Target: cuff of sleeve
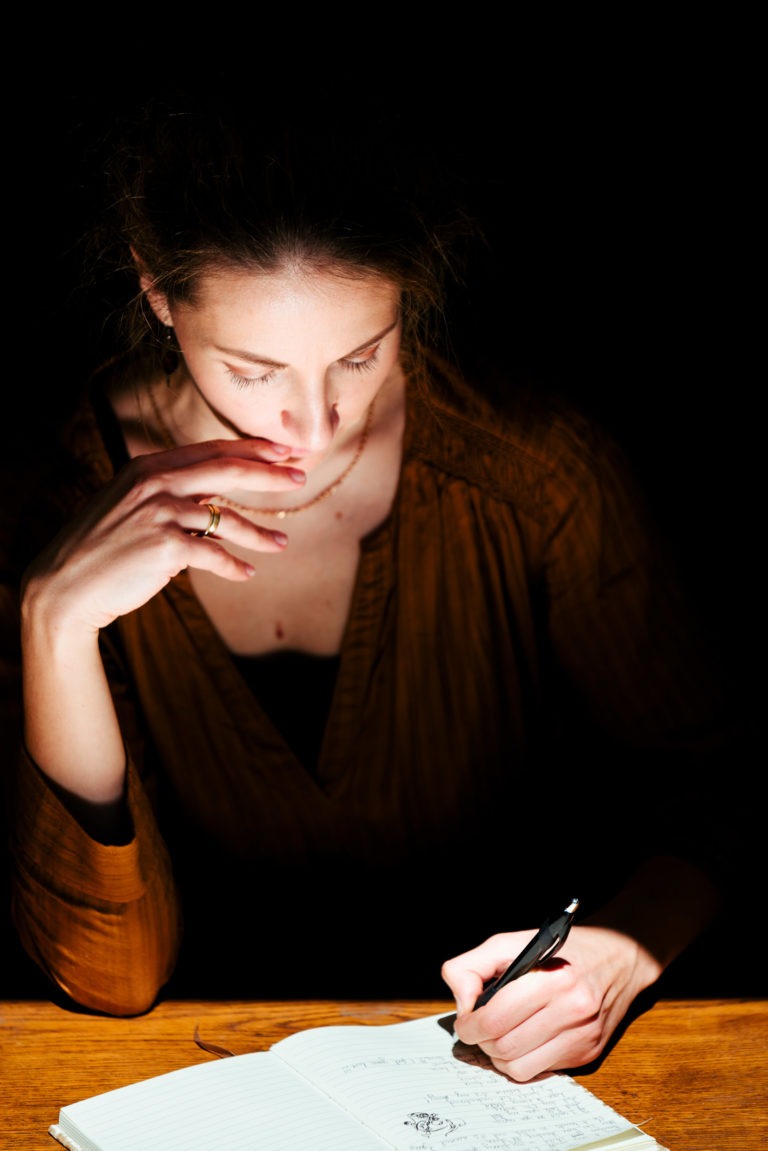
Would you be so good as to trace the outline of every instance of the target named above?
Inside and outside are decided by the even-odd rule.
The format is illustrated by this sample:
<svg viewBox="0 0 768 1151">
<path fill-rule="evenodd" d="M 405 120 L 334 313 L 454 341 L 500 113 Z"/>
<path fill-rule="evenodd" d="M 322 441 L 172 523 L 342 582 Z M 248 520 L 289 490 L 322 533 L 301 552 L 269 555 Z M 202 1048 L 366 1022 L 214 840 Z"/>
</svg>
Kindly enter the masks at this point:
<svg viewBox="0 0 768 1151">
<path fill-rule="evenodd" d="M 104 845 L 90 838 L 59 798 L 54 788 L 23 748 L 17 772 L 12 841 L 13 851 L 19 864 L 63 897 L 83 897 L 108 903 L 138 899 L 146 892 L 146 878 L 142 864 L 142 843 L 157 836 L 154 817 L 134 765 L 128 760 L 126 796 L 134 833 L 132 839 L 124 845 Z"/>
</svg>

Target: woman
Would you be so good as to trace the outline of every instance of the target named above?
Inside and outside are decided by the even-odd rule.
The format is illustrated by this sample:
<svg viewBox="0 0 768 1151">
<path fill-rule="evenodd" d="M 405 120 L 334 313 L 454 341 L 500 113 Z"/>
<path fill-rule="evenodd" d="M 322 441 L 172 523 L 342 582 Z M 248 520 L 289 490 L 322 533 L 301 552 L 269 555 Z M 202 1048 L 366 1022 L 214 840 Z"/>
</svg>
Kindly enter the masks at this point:
<svg viewBox="0 0 768 1151">
<path fill-rule="evenodd" d="M 124 349 L 99 370 L 34 488 L 27 485 L 7 550 L 18 573 L 24 712 L 13 803 L 14 917 L 25 950 L 68 997 L 97 1011 L 128 1015 L 149 1010 L 161 993 L 264 996 L 456 996 L 460 1038 L 480 1044 L 513 1079 L 587 1063 L 601 1052 L 633 1002 L 711 923 L 738 862 L 711 833 L 715 817 L 697 781 L 732 752 L 725 703 L 622 457 L 602 431 L 566 408 L 517 394 L 493 401 L 445 355 L 451 341 L 435 322 L 471 228 L 415 134 L 388 134 L 389 121 L 322 125 L 305 112 L 301 130 L 273 113 L 245 116 L 162 104 L 151 108 L 111 166 L 109 237 L 96 243 L 134 278 Z M 472 1011 L 484 983 L 505 968 L 547 912 L 578 895 L 582 911 L 559 956 Z"/>
</svg>

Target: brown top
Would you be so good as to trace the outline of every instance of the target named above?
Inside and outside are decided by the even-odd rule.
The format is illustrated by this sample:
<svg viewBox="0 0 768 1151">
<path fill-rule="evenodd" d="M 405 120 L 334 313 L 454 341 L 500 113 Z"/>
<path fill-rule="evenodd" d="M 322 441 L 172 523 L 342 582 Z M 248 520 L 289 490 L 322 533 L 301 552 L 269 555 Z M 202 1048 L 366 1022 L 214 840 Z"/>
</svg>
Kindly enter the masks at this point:
<svg viewBox="0 0 768 1151">
<path fill-rule="evenodd" d="M 391 514 L 361 545 L 358 576 L 317 764 L 301 762 L 244 678 L 182 573 L 148 603 L 104 631 L 103 652 L 125 737 L 134 839 L 125 846 L 102 846 L 87 837 L 25 754 L 20 753 L 12 845 L 17 866 L 14 912 L 24 946 L 67 994 L 99 1010 L 129 1014 L 149 1007 L 167 980 L 178 993 L 247 996 L 445 995 L 439 963 L 497 931 L 537 924 L 559 899 L 579 895 L 586 910 L 615 888 L 634 859 L 657 847 L 698 859 L 714 870 L 739 866 L 722 807 L 709 806 L 699 775 L 729 749 L 723 705 L 678 593 L 649 534 L 642 502 L 616 448 L 599 430 L 558 410 L 500 413 L 438 368 L 422 386 L 409 385 L 402 472 Z M 79 412 L 37 493 L 26 478 L 16 518 L 0 540 L 3 712 L 11 725 L 18 708 L 14 573 L 120 462 L 121 447 L 99 403 L 88 400 Z M 311 684 L 297 677 L 288 713 L 300 734 Z"/>
</svg>

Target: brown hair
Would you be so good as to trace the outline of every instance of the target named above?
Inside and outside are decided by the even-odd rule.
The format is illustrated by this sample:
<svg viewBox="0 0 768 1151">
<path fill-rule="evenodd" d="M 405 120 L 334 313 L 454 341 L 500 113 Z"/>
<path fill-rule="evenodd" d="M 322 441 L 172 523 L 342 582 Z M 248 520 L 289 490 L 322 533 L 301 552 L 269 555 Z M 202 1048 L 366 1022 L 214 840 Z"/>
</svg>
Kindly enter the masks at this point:
<svg viewBox="0 0 768 1151">
<path fill-rule="evenodd" d="M 237 104 L 178 96 L 155 99 L 120 126 L 121 135 L 106 164 L 109 208 L 93 238 L 102 268 L 108 257 L 132 285 L 119 314 L 119 336 L 130 346 L 162 350 L 162 333 L 142 294 L 136 294 L 132 251 L 170 302 L 193 302 L 201 275 L 227 267 L 268 274 L 291 262 L 353 277 L 382 276 L 400 287 L 404 353 L 414 358 L 424 345 L 440 343 L 445 334 L 444 307 L 449 281 L 461 282 L 468 240 L 481 232 L 461 201 L 461 176 L 447 164 L 447 154 L 432 146 L 437 138 L 408 117 L 313 108 L 297 115 L 251 100 Z"/>
</svg>

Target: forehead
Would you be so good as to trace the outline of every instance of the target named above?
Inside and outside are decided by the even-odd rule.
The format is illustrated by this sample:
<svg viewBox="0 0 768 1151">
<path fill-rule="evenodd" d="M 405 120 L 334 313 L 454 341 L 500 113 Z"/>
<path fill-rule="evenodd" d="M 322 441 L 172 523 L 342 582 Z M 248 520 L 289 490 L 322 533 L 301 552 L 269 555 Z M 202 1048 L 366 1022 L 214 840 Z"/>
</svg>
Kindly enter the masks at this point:
<svg viewBox="0 0 768 1151">
<path fill-rule="evenodd" d="M 365 273 L 351 275 L 347 269 L 342 271 L 301 267 L 291 267 L 268 273 L 254 273 L 238 269 L 219 269 L 206 274 L 199 281 L 193 302 L 182 309 L 204 325 L 228 328 L 245 326 L 257 333 L 289 331 L 296 332 L 306 328 L 334 330 L 342 340 L 347 333 L 352 339 L 352 346 L 372 336 L 395 319 L 400 298 L 399 286 L 379 274 Z"/>
</svg>

